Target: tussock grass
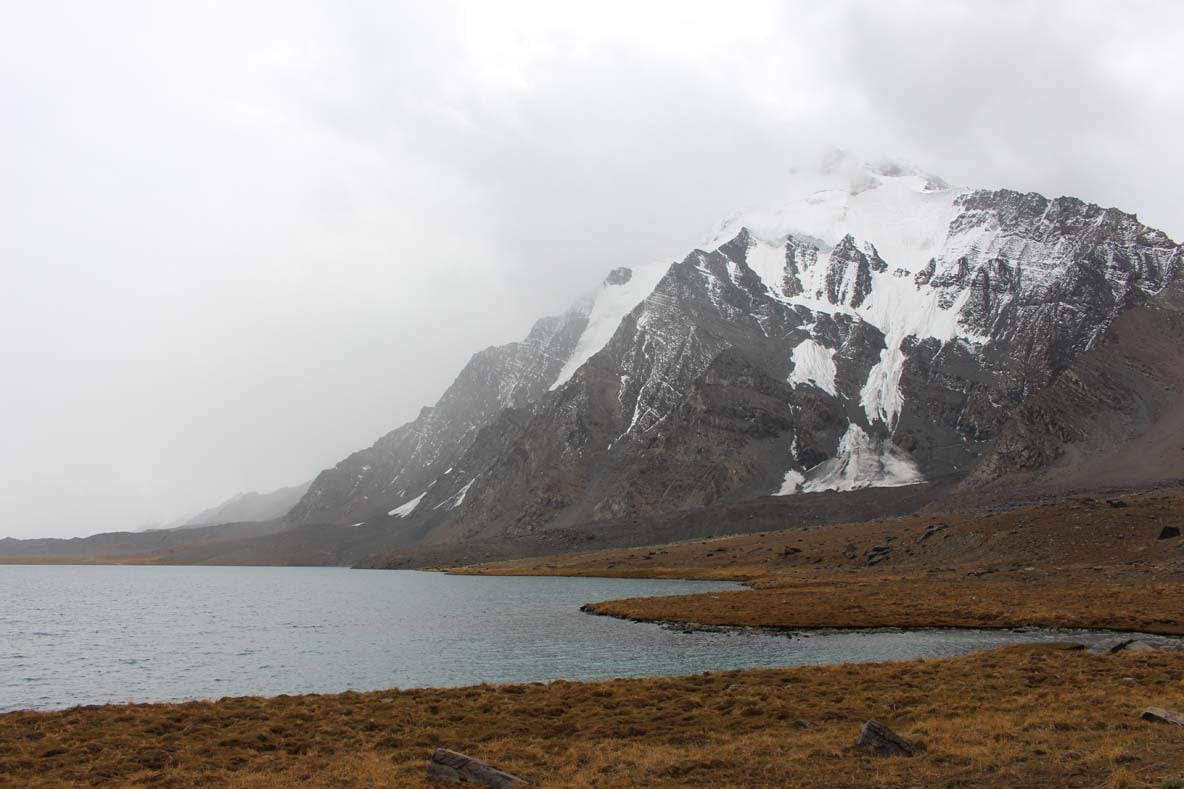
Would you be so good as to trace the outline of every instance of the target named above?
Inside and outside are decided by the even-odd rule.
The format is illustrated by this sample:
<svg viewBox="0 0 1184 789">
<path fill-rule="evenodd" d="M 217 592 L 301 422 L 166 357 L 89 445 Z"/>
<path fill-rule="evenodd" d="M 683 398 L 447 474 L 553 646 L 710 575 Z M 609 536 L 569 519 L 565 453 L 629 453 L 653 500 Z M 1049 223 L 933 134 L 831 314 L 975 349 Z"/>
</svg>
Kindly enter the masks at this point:
<svg viewBox="0 0 1184 789">
<path fill-rule="evenodd" d="M 1062 644 L 1014 647 L 945 660 L 729 672 L 674 678 L 253 698 L 174 704 L 89 707 L 49 713 L 13 713 L 0 716 L 0 784 L 16 786 L 102 785 L 167 787 L 371 786 L 419 786 L 431 751 L 440 745 L 458 749 L 546 786 L 1124 786 L 1167 785 L 1184 770 L 1184 730 L 1137 719 L 1146 705 L 1184 707 L 1184 654 L 1163 652 L 1098 657 Z M 928 747 L 918 758 L 876 759 L 852 748 L 859 725 L 872 716 Z M 798 728 L 798 718 L 812 721 L 814 729 Z"/>
<path fill-rule="evenodd" d="M 1139 583 L 1098 583 L 1073 577 L 1031 580 L 1010 578 L 950 582 L 925 579 L 819 580 L 788 582 L 774 588 L 684 596 L 617 600 L 590 605 L 595 613 L 642 621 L 694 622 L 704 624 L 795 628 L 936 627 L 1012 628 L 1029 626 L 1108 629 L 1166 634 L 1184 634 L 1184 582 Z"/>
</svg>

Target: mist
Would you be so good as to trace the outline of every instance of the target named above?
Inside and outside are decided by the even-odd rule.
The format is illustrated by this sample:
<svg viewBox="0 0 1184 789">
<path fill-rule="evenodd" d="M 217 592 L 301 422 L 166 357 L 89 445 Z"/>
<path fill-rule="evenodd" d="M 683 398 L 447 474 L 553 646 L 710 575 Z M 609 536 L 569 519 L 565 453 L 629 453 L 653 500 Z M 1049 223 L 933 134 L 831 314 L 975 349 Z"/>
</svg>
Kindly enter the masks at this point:
<svg viewBox="0 0 1184 789">
<path fill-rule="evenodd" d="M 774 200 L 791 167 L 826 145 L 906 160 L 959 185 L 1068 194 L 1131 211 L 1178 240 L 1184 235 L 1182 108 L 1178 98 L 1184 6 L 1169 2 L 930 3 L 602 3 L 396 4 L 359 2 L 65 3 L 13 4 L 0 31 L 0 211 L 5 218 L 0 239 L 0 537 L 71 536 L 165 524 L 242 492 L 298 484 L 409 419 L 439 396 L 473 351 L 521 338 L 536 318 L 563 310 L 616 266 L 682 257 L 726 215 Z"/>
</svg>

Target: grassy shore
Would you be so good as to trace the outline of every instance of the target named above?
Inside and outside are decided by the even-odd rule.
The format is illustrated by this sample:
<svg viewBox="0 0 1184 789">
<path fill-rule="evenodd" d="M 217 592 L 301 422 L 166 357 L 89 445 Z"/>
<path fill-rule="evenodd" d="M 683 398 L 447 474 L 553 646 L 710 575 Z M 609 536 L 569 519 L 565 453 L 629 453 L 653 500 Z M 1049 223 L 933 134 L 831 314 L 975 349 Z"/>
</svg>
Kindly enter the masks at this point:
<svg viewBox="0 0 1184 789">
<path fill-rule="evenodd" d="M 239 699 L 215 702 L 93 707 L 46 713 L 16 713 L 0 716 L 0 784 L 15 786 L 90 784 L 163 787 L 369 786 L 420 786 L 428 758 L 438 745 L 464 751 L 544 786 L 1067 786 L 1142 787 L 1184 776 L 1184 729 L 1138 719 L 1147 705 L 1184 707 L 1184 653 L 1161 652 L 1098 656 L 1053 645 L 1010 648 L 944 660 L 713 673 L 691 677 Z M 877 759 L 851 747 L 861 723 L 875 717 L 927 749 L 918 757 Z"/>
<path fill-rule="evenodd" d="M 544 786 L 880 786 L 1167 787 L 1184 778 L 1184 728 L 1139 720 L 1148 705 L 1184 709 L 1184 653 L 1164 651 L 1094 655 L 1067 644 L 996 649 L 953 659 L 713 673 L 688 677 L 236 699 L 180 704 L 108 706 L 0 715 L 0 785 L 227 786 L 413 786 L 421 784 L 428 758 L 438 745 L 463 751 Z M 1159 537 L 1164 526 L 1184 525 L 1184 494 L 1168 491 L 1108 501 L 1083 498 L 997 512 L 923 516 L 511 562 L 454 570 L 473 573 L 744 579 L 752 590 L 597 603 L 596 611 L 617 616 L 712 624 L 799 627 L 1048 625 L 1184 633 L 1184 540 Z M 876 718 L 926 749 L 913 758 L 875 758 L 851 747 L 862 722 Z"/>
<path fill-rule="evenodd" d="M 645 549 L 624 549 L 523 560 L 455 569 L 459 573 L 520 575 L 600 575 L 630 577 L 673 577 L 745 581 L 754 588 L 745 591 L 601 602 L 590 607 L 598 613 L 639 620 L 788 628 L 865 627 L 1074 627 L 1184 634 L 1184 538 L 1158 539 L 1165 525 L 1184 529 L 1184 493 L 1176 489 L 1106 501 L 1083 498 L 996 512 L 922 515 L 889 520 L 694 541 Z"/>
</svg>

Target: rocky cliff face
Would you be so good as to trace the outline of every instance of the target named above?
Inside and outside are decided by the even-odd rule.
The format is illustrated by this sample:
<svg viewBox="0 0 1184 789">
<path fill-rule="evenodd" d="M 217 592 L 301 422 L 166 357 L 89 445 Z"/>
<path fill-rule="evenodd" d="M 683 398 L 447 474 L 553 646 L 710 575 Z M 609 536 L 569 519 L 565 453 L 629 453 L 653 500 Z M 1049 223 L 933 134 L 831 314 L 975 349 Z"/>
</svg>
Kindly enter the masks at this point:
<svg viewBox="0 0 1184 789">
<path fill-rule="evenodd" d="M 527 406 L 546 392 L 572 353 L 588 322 L 589 304 L 581 304 L 561 316 L 543 318 L 536 323 L 525 340 L 483 350 L 475 355 L 434 407 L 423 409 L 417 419 L 380 438 L 372 447 L 353 454 L 332 468 L 321 472 L 289 516 L 298 523 L 356 521 L 374 517 L 397 517 L 397 508 L 420 495 L 425 486 L 443 474 L 467 451 L 480 429 L 498 417 L 503 410 Z"/>
<path fill-rule="evenodd" d="M 1177 279 L 1182 248 L 1132 215 L 1075 201 L 1007 191 L 969 191 L 904 168 L 868 168 L 843 161 L 810 178 L 775 212 L 747 212 L 729 220 L 711 240 L 664 270 L 613 271 L 597 303 L 538 325 L 526 342 L 479 353 L 435 409 L 321 475 L 292 515 L 301 522 L 343 523 L 383 517 L 410 541 L 487 538 L 599 520 L 629 518 L 763 495 L 901 485 L 965 474 L 989 446 L 1007 415 L 1098 342 L 1115 319 Z"/>
<path fill-rule="evenodd" d="M 1037 487 L 1044 493 L 1159 484 L 1180 484 L 1184 479 L 1184 331 L 1184 282 L 1176 281 L 1142 305 L 1122 313 L 1088 351 L 1080 355 L 1046 387 L 1031 396 L 1011 412 L 998 431 L 998 437 L 963 485 L 964 490 Z"/>
</svg>

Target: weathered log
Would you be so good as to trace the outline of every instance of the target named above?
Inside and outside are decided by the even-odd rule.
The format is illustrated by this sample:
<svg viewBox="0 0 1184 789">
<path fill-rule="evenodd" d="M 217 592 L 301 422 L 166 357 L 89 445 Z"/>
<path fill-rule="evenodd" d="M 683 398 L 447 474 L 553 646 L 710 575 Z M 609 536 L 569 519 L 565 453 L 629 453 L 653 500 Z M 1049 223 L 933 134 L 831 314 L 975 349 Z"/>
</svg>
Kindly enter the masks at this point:
<svg viewBox="0 0 1184 789">
<path fill-rule="evenodd" d="M 431 783 L 458 784 L 467 783 L 490 787 L 494 789 L 513 789 L 514 787 L 528 785 L 528 781 L 500 770 L 485 762 L 445 748 L 437 748 L 428 764 L 427 771 L 427 780 Z"/>
<path fill-rule="evenodd" d="M 1141 714 L 1141 718 L 1148 721 L 1174 724 L 1184 726 L 1184 714 L 1163 708 L 1154 707 L 1150 707 Z"/>
<path fill-rule="evenodd" d="M 907 741 L 902 738 L 883 724 L 875 720 L 869 720 L 863 726 L 855 743 L 856 747 L 872 749 L 874 754 L 878 756 L 913 756 L 921 750 L 921 746 Z"/>
</svg>

